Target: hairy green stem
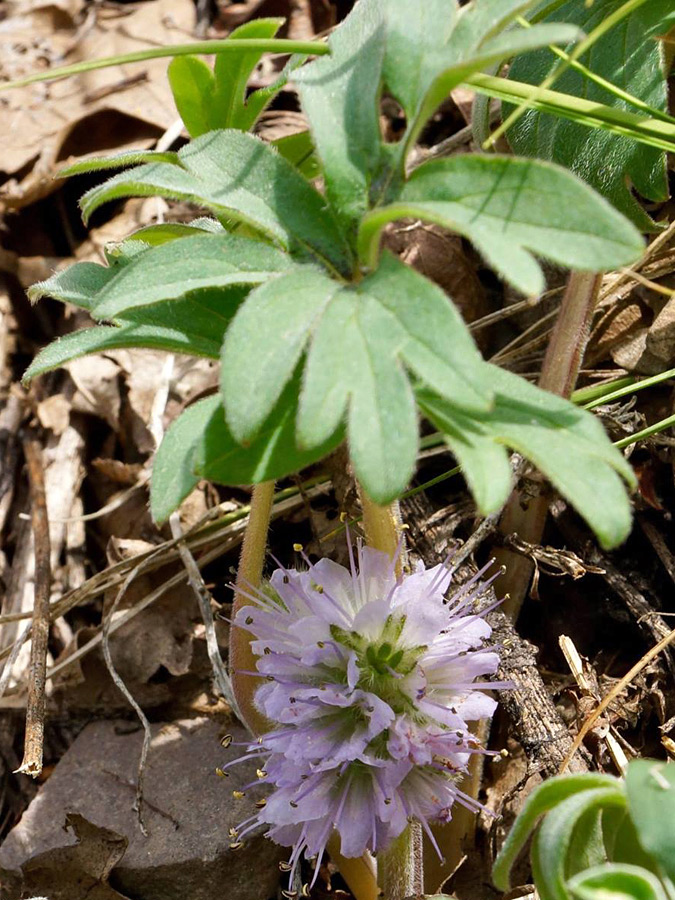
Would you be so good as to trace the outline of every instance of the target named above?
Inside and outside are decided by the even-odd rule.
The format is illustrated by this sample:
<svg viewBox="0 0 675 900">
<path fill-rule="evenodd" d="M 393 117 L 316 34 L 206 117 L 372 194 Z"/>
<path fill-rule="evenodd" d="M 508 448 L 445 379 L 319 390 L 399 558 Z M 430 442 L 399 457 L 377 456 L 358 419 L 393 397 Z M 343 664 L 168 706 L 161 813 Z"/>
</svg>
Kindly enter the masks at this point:
<svg viewBox="0 0 675 900">
<path fill-rule="evenodd" d="M 249 519 L 243 540 L 237 576 L 232 616 L 233 620 L 239 609 L 249 604 L 251 600 L 246 596 L 260 587 L 267 543 L 268 532 L 274 494 L 274 481 L 266 481 L 254 486 L 251 499 Z M 271 724 L 255 707 L 253 699 L 256 690 L 260 683 L 260 679 L 242 672 L 255 670 L 257 659 L 251 648 L 251 638 L 247 632 L 233 625 L 230 632 L 230 656 L 231 678 L 234 694 L 245 724 L 253 734 L 262 734 L 269 730 Z"/>
<path fill-rule="evenodd" d="M 404 900 L 408 897 L 423 893 L 423 866 L 421 826 L 412 822 L 387 850 L 378 853 L 378 881 L 386 900 Z M 363 514 L 363 522 L 368 546 L 386 552 L 392 559 L 396 555 L 396 568 L 399 575 L 407 569 L 408 559 L 398 502 L 383 507 L 373 502 L 359 484 L 358 488 Z"/>
<path fill-rule="evenodd" d="M 405 569 L 408 563 L 408 557 L 398 501 L 386 506 L 381 506 L 373 502 L 359 484 L 358 489 L 363 515 L 363 524 L 368 545 L 378 550 L 385 552 L 392 558 L 398 553 L 397 560 L 397 573 L 401 574 Z"/>
<path fill-rule="evenodd" d="M 423 878 L 422 836 L 420 823 L 411 823 L 399 837 L 395 839 L 387 850 L 378 853 L 378 879 L 385 900 L 404 900 L 406 898 L 424 895 Z"/>
</svg>

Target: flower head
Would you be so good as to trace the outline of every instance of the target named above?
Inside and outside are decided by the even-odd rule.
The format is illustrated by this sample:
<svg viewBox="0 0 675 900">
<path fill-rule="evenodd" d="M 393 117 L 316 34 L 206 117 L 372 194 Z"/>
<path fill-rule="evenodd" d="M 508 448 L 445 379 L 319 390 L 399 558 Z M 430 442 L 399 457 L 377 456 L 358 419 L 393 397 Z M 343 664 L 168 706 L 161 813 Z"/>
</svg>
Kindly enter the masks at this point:
<svg viewBox="0 0 675 900">
<path fill-rule="evenodd" d="M 334 828 L 340 834 L 342 854 L 349 857 L 379 851 L 402 832 L 410 818 L 418 819 L 430 835 L 429 822 L 450 820 L 454 801 L 475 809 L 481 807 L 457 786 L 472 754 L 485 752 L 468 729 L 467 722 L 490 716 L 496 704 L 482 689 L 505 686 L 495 682 L 476 682 L 475 678 L 496 672 L 498 653 L 485 647 L 492 630 L 473 606 L 486 587 L 477 576 L 446 599 L 453 572 L 444 564 L 397 578 L 395 565 L 385 553 L 358 546 L 358 567 L 352 557 L 350 570 L 324 558 L 304 571 L 277 569 L 265 590 L 250 594 L 251 605 L 241 608 L 233 624 L 252 633 L 258 673 L 265 677 L 255 696 L 256 705 L 276 727 L 248 747 L 246 758 L 255 753 L 264 758 L 263 777 L 274 789 L 263 808 L 243 825 L 239 838 L 264 824 L 270 838 L 293 849 L 290 862 L 294 868 L 303 852 L 307 857 L 320 856 Z"/>
</svg>

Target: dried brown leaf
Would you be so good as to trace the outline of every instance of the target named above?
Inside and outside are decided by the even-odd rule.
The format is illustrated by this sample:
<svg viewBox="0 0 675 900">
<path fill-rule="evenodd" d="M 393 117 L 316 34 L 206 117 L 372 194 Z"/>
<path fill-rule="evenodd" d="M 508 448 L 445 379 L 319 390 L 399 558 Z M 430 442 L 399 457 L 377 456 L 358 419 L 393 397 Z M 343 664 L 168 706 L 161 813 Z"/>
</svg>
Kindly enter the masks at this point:
<svg viewBox="0 0 675 900">
<path fill-rule="evenodd" d="M 166 76 L 166 60 L 161 59 L 88 72 L 56 83 L 40 83 L 6 93 L 0 100 L 5 125 L 0 136 L 0 168 L 8 178 L 0 189 L 0 201 L 10 208 L 21 208 L 53 192 L 59 185 L 52 180 L 57 169 L 74 157 L 150 146 L 178 118 Z M 78 27 L 65 10 L 52 3 L 4 20 L 0 25 L 0 75 L 9 79 L 18 78 L 45 67 L 121 54 L 163 44 L 183 43 L 190 39 L 194 22 L 194 7 L 190 0 L 154 0 L 132 7 L 91 5 L 86 20 Z"/>
</svg>

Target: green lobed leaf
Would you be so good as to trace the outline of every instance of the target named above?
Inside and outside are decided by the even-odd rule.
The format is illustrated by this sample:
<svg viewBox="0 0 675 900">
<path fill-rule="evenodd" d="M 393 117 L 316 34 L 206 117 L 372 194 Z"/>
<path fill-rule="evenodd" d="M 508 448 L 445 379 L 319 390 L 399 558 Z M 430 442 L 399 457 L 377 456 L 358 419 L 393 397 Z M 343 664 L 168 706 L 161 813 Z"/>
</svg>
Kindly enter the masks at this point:
<svg viewBox="0 0 675 900">
<path fill-rule="evenodd" d="M 581 900 L 667 900 L 667 895 L 661 883 L 652 873 L 640 867 L 624 864 L 606 864 L 586 869 L 569 880 L 568 885 L 570 893 Z"/>
<path fill-rule="evenodd" d="M 351 253 L 340 232 L 337 221 L 323 198 L 294 167 L 269 146 L 254 136 L 233 130 L 211 131 L 192 141 L 178 152 L 180 166 L 157 163 L 143 165 L 117 175 L 86 193 L 80 201 L 85 220 L 101 205 L 111 200 L 134 196 L 159 196 L 191 202 L 208 209 L 220 218 L 243 222 L 286 249 L 296 253 L 308 253 L 345 273 L 351 270 Z"/>
<path fill-rule="evenodd" d="M 512 486 L 511 477 L 491 445 L 510 447 L 533 463 L 584 518 L 605 547 L 617 546 L 628 535 L 631 523 L 631 510 L 623 481 L 634 487 L 635 477 L 630 466 L 609 440 L 598 419 L 562 398 L 539 389 L 518 376 L 494 366 L 488 366 L 490 380 L 495 391 L 495 408 L 489 413 L 476 413 L 469 417 L 427 389 L 418 389 L 417 396 L 421 409 L 443 433 L 449 446 L 457 456 L 477 503 L 484 514 L 497 511 L 507 499 Z M 492 471 L 485 468 L 492 463 L 496 466 Z"/>
<path fill-rule="evenodd" d="M 581 792 L 586 792 L 599 788 L 613 788 L 617 791 L 621 791 L 622 787 L 619 780 L 610 776 L 594 773 L 588 773 L 580 775 L 567 775 L 553 777 L 544 782 L 532 791 L 512 827 L 495 861 L 492 872 L 493 883 L 499 890 L 506 891 L 510 889 L 509 875 L 512 867 L 535 827 L 540 817 L 556 807 L 567 798 Z"/>
<path fill-rule="evenodd" d="M 292 377 L 312 329 L 330 300 L 340 288 L 340 283 L 326 276 L 323 272 L 309 268 L 299 268 L 295 271 L 284 274 L 253 290 L 234 318 L 223 343 L 221 374 L 221 388 L 229 426 L 236 439 L 241 443 L 252 439 L 269 416 L 284 388 Z"/>
<path fill-rule="evenodd" d="M 219 359 L 223 337 L 232 317 L 248 291 L 248 286 L 237 286 L 221 289 L 215 288 L 191 292 L 177 302 L 166 302 L 153 307 L 128 312 L 126 319 L 117 319 L 117 326 L 100 326 L 78 330 L 51 343 L 37 355 L 22 378 L 25 384 L 36 376 L 59 367 L 80 356 L 119 348 L 142 347 L 215 359 Z"/>
<path fill-rule="evenodd" d="M 355 286 L 334 291 L 310 335 L 298 419 L 298 441 L 309 448 L 324 440 L 347 414 L 350 449 L 356 472 L 370 496 L 380 503 L 389 502 L 403 490 L 414 469 L 417 446 L 417 426 L 414 401 L 405 368 L 449 395 L 466 409 L 488 410 L 492 401 L 491 385 L 481 374 L 485 371 L 470 334 L 451 302 L 437 286 L 387 253 L 379 269 Z"/>
<path fill-rule="evenodd" d="M 299 385 L 296 378 L 286 388 L 268 419 L 253 440 L 245 446 L 238 443 L 227 426 L 222 405 L 215 408 L 202 434 L 194 462 L 196 474 L 220 483 L 229 485 L 258 483 L 265 480 L 277 479 L 296 472 L 322 458 L 337 447 L 344 439 L 344 432 L 340 427 L 321 444 L 309 450 L 298 448 L 295 438 L 295 423 Z"/>
<path fill-rule="evenodd" d="M 462 155 L 426 163 L 416 169 L 401 191 L 398 201 L 373 211 L 362 222 L 359 234 L 359 254 L 365 262 L 374 266 L 382 230 L 388 222 L 410 216 L 434 222 L 468 237 L 499 274 L 525 294 L 538 294 L 544 289 L 544 277 L 533 253 L 574 269 L 607 270 L 632 262 L 642 254 L 643 241 L 636 228 L 579 179 L 560 167 L 538 161 L 488 155 Z"/>
<path fill-rule="evenodd" d="M 515 153 L 555 161 L 576 173 L 605 196 L 642 230 L 653 230 L 653 223 L 630 191 L 630 182 L 642 196 L 654 201 L 667 200 L 666 156 L 661 150 L 642 146 L 631 139 L 600 131 L 590 135 L 584 125 L 529 109 L 507 133 Z M 667 86 L 662 44 L 655 37 L 666 33 L 675 21 L 675 11 L 671 0 L 649 0 L 631 13 L 598 41 L 581 61 L 593 72 L 664 113 L 668 111 Z M 569 67 L 556 81 L 557 91 L 622 110 L 633 111 L 632 105 Z M 597 0 L 591 5 L 570 0 L 555 10 L 554 17 L 576 24 L 589 33 L 617 8 L 616 0 Z M 560 65 L 559 58 L 544 50 L 515 60 L 508 75 L 516 81 L 539 84 Z"/>
<path fill-rule="evenodd" d="M 322 165 L 327 195 L 346 229 L 350 231 L 367 209 L 371 182 L 378 168 L 381 152 L 381 135 L 379 121 L 379 102 L 385 35 L 381 12 L 382 0 L 360 0 L 340 26 L 334 31 L 328 42 L 332 55 L 307 64 L 295 76 L 303 109 L 308 116 L 314 144 Z"/>
<path fill-rule="evenodd" d="M 97 293 L 91 303 L 91 312 L 97 319 L 110 319 L 124 316 L 129 310 L 178 298 L 196 289 L 220 287 L 237 284 L 258 284 L 278 273 L 292 268 L 294 264 L 285 253 L 269 245 L 235 235 L 224 234 L 200 234 L 150 248 L 116 272 Z"/>
<path fill-rule="evenodd" d="M 150 508 L 154 522 L 163 523 L 197 485 L 201 477 L 194 474 L 195 460 L 203 435 L 215 413 L 221 408 L 218 395 L 213 395 L 190 405 L 169 427 L 155 456 L 153 464 L 150 493 Z"/>
<path fill-rule="evenodd" d="M 465 409 L 490 410 L 492 393 L 487 370 L 459 313 L 441 289 L 387 252 L 378 270 L 351 287 L 307 266 L 284 274 L 253 290 L 236 315 L 223 344 L 221 385 L 229 428 L 240 443 L 254 439 L 306 351 L 307 355 L 298 418 L 298 444 L 310 450 L 327 440 L 346 417 L 349 424 L 349 440 L 355 467 L 367 491 L 380 502 L 394 498 L 404 487 L 413 472 L 417 446 L 415 405 L 405 368 Z"/>
<path fill-rule="evenodd" d="M 626 786 L 629 810 L 638 833 L 640 844 L 656 861 L 671 881 L 675 880 L 675 830 L 672 825 L 675 820 L 675 766 L 653 760 L 633 760 L 628 765 L 626 775 Z"/>
</svg>

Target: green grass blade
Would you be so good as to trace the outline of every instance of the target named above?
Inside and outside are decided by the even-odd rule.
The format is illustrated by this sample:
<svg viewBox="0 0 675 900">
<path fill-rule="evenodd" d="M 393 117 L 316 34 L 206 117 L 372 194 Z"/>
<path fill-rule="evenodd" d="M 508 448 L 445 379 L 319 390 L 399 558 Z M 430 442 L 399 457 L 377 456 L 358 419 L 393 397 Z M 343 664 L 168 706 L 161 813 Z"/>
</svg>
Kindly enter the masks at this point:
<svg viewBox="0 0 675 900">
<path fill-rule="evenodd" d="M 169 58 L 188 55 L 206 55 L 256 50 L 266 53 L 291 54 L 295 53 L 318 56 L 331 53 L 327 45 L 316 41 L 298 41 L 283 39 L 222 39 L 156 47 L 114 56 L 79 62 L 71 65 L 54 68 L 0 84 L 0 92 L 41 82 L 54 81 L 93 70 L 159 58 Z"/>
<path fill-rule="evenodd" d="M 592 128 L 607 130 L 668 152 L 675 152 L 675 124 L 632 113 L 551 90 L 542 90 L 533 85 L 478 73 L 467 78 L 465 83 L 478 92 L 505 102 L 517 105 L 527 99 L 530 108 L 566 118 Z"/>
</svg>

